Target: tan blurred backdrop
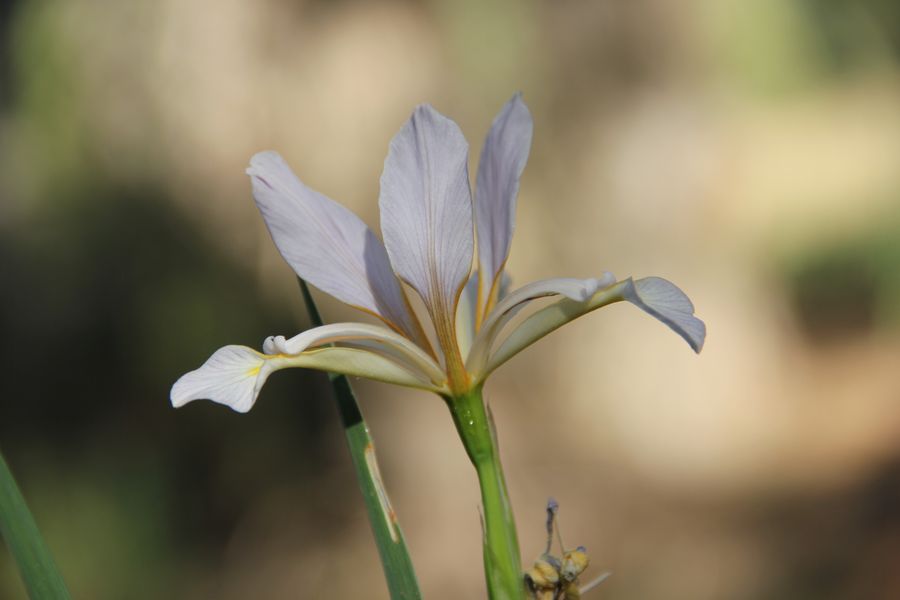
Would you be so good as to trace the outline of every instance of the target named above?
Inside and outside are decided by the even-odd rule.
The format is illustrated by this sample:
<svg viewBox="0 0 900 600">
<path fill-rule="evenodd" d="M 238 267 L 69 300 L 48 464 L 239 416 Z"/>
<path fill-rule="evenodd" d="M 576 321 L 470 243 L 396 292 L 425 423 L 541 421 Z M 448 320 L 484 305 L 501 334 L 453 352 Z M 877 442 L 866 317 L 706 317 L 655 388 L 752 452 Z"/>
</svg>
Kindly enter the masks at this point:
<svg viewBox="0 0 900 600">
<path fill-rule="evenodd" d="M 545 498 L 558 499 L 565 542 L 588 547 L 594 573 L 615 572 L 589 599 L 897 598 L 900 588 L 900 7 L 890 0 L 739 0 L 320 2 L 21 0 L 3 6 L 0 36 L 0 274 L 0 357 L 8 369 L 0 388 L 0 439 L 77 598 L 386 598 L 382 575 L 326 385 L 318 374 L 277 374 L 249 416 L 199 402 L 175 413 L 167 404 L 168 385 L 223 343 L 258 344 L 267 334 L 294 334 L 308 325 L 291 271 L 280 259 L 252 202 L 244 167 L 258 149 L 277 149 L 308 184 L 345 204 L 377 228 L 378 181 L 388 142 L 417 103 L 428 102 L 460 123 L 476 156 L 495 112 L 518 89 L 535 115 L 535 138 L 522 186 L 509 270 L 516 284 L 547 276 L 660 275 L 677 282 L 692 298 L 710 333 L 703 353 L 696 357 L 677 337 L 628 305 L 604 309 L 554 334 L 492 376 L 486 390 L 496 417 L 525 561 L 541 553 Z M 380 453 L 386 479 L 427 598 L 484 598 L 476 484 L 444 405 L 425 394 L 360 381 L 357 388 Z M 0 598 L 25 598 L 9 557 L 0 553 Z M 318 294 L 327 321 L 351 317 L 353 312 Z"/>
</svg>

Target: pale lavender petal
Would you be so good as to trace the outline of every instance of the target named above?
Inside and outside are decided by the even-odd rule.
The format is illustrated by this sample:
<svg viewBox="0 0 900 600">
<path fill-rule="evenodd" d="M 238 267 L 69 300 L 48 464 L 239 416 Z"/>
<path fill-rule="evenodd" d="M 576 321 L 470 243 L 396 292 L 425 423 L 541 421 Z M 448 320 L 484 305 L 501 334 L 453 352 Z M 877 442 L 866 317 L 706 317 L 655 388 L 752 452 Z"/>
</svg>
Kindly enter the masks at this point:
<svg viewBox="0 0 900 600">
<path fill-rule="evenodd" d="M 173 385 L 170 396 L 171 404 L 177 408 L 193 400 L 206 399 L 228 406 L 238 412 L 247 412 L 252 408 L 259 390 L 272 370 L 263 368 L 268 358 L 248 347 L 231 345 L 219 349 L 199 368 L 184 375 Z"/>
<path fill-rule="evenodd" d="M 399 283 L 391 268 L 384 246 L 369 228 L 351 211 L 302 183 L 277 152 L 267 151 L 254 155 L 247 171 L 251 178 L 255 200 L 276 245 L 284 258 L 301 278 L 346 303 L 377 315 L 413 339 L 417 330 Z"/>
<path fill-rule="evenodd" d="M 691 347 L 695 352 L 699 353 L 704 345 L 706 333 L 705 323 L 694 316 L 694 306 L 685 293 L 672 283 L 665 279 L 658 277 L 649 277 L 634 281 L 633 286 L 627 288 L 623 294 L 625 298 L 649 314 L 660 320 L 681 336 Z"/>
<path fill-rule="evenodd" d="M 516 202 L 519 186 L 519 180 L 526 164 L 532 140 L 533 124 L 531 114 L 518 92 L 507 103 L 495 119 L 482 149 L 476 183 L 475 208 L 479 257 L 479 272 L 485 275 L 482 287 L 482 298 L 487 299 L 508 256 L 514 227 Z"/>
<path fill-rule="evenodd" d="M 391 263 L 397 274 L 421 295 L 439 331 L 444 326 L 452 328 L 457 297 L 470 272 L 474 245 L 471 196 L 467 172 L 467 158 L 468 146 L 458 126 L 428 105 L 418 106 L 410 119 L 392 140 L 381 179 L 380 209 L 382 231 Z"/>
</svg>

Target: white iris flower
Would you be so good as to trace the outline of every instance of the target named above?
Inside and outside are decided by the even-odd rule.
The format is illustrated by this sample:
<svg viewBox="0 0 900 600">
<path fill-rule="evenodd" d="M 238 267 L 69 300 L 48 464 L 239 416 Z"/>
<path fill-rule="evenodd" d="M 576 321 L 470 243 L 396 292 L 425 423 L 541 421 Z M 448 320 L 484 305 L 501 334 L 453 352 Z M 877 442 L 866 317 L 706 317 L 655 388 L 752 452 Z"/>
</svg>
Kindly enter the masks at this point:
<svg viewBox="0 0 900 600">
<path fill-rule="evenodd" d="M 171 389 L 171 403 L 177 407 L 196 399 L 210 399 L 243 413 L 250 409 L 271 372 L 288 367 L 303 367 L 356 376 L 432 391 L 446 397 L 459 396 L 479 387 L 491 372 L 535 341 L 568 322 L 600 307 L 625 299 L 669 326 L 699 353 L 705 338 L 705 324 L 694 316 L 693 304 L 677 286 L 659 277 L 617 281 L 608 271 L 589 279 L 561 278 L 540 280 L 505 294 L 504 269 L 510 248 L 519 182 L 532 143 L 532 118 L 519 93 L 505 105 L 493 123 L 481 153 L 474 204 L 468 177 L 468 145 L 457 125 L 428 105 L 419 106 L 391 143 L 381 179 L 379 204 L 384 243 L 351 211 L 302 183 L 275 151 L 255 154 L 248 169 L 255 199 L 278 250 L 298 276 L 341 301 L 379 318 L 382 324 L 334 323 L 308 330 L 292 338 L 277 336 L 266 339 L 260 352 L 245 346 L 229 345 L 217 350 L 200 368 L 182 376 Z M 552 301 L 512 327 L 512 317 L 535 300 L 549 297 Z M 401 281 L 421 297 L 427 316 L 414 311 Z M 477 246 L 477 268 L 472 270 Z"/>
</svg>

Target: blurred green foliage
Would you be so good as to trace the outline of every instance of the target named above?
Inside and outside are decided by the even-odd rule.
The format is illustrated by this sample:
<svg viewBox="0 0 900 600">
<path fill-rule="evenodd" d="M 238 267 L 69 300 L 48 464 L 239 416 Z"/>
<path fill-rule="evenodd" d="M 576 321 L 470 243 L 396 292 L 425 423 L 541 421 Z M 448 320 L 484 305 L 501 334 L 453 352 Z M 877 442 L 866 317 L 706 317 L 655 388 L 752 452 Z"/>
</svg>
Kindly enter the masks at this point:
<svg viewBox="0 0 900 600">
<path fill-rule="evenodd" d="M 124 180 L 101 165 L 77 78 L 83 67 L 70 40 L 60 37 L 59 16 L 52 2 L 33 2 L 5 8 L 2 41 L 7 111 L 15 116 L 17 149 L 6 147 L 14 165 L 25 163 L 40 170 L 39 185 L 29 192 L 8 184 L 3 194 L 31 193 L 15 202 L 28 208 L 24 217 L 0 223 L 0 278 L 6 282 L 0 301 L 0 360 L 10 376 L 0 379 L 0 433 L 10 462 L 76 598 L 165 598 L 223 551 L 224 542 L 260 487 L 292 486 L 334 463 L 331 454 L 342 449 L 332 409 L 318 400 L 326 390 L 323 376 L 297 372 L 274 378 L 266 393 L 272 401 L 245 417 L 202 402 L 176 413 L 167 403 L 170 384 L 224 343 L 259 344 L 263 332 L 294 331 L 299 325 L 286 306 L 262 304 L 254 275 L 225 257 L 175 209 L 163 187 L 154 184 L 151 170 L 137 182 Z M 0 597 L 23 597 L 17 573 L 0 547 Z"/>
<path fill-rule="evenodd" d="M 805 334 L 814 342 L 843 342 L 848 335 L 869 335 L 876 331 L 892 330 L 900 326 L 900 218 L 896 215 L 889 215 L 880 222 L 846 239 L 833 240 L 825 239 L 810 247 L 795 248 L 781 256 L 779 264 L 780 273 L 791 300 L 793 311 Z"/>
</svg>

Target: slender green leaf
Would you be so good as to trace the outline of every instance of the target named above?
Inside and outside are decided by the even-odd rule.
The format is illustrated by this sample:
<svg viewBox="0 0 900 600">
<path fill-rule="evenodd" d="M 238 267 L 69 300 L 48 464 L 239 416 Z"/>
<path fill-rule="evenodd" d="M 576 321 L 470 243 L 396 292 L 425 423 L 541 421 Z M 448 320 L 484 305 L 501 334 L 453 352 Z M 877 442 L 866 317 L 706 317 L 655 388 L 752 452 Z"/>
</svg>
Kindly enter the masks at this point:
<svg viewBox="0 0 900 600">
<path fill-rule="evenodd" d="M 421 598 L 417 580 L 406 544 L 396 516 L 391 506 L 380 474 L 372 441 L 348 378 L 342 375 L 329 374 L 335 395 L 336 402 L 347 440 L 358 481 L 365 503 L 392 600 L 417 600 Z M 305 282 L 299 279 L 305 304 L 314 325 L 322 325 L 321 317 Z"/>
<path fill-rule="evenodd" d="M 70 597 L 64 582 L 17 485 L 1 453 L 0 455 L 0 532 L 16 562 L 30 598 L 34 600 L 68 600 Z"/>
</svg>

